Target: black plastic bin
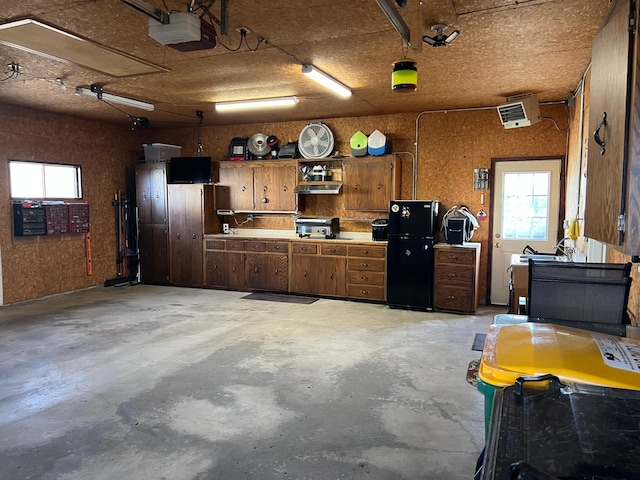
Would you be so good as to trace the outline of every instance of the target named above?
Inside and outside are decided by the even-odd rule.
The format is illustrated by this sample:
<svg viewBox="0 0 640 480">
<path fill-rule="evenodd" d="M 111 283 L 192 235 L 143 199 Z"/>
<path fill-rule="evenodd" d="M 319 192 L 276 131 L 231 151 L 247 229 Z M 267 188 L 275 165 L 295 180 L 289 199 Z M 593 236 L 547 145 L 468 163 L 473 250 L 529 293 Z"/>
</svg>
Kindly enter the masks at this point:
<svg viewBox="0 0 640 480">
<path fill-rule="evenodd" d="M 545 479 L 582 480 L 605 479 L 609 480 L 640 479 L 640 392 L 581 384 L 561 385 L 555 377 L 547 376 L 553 379 L 549 387 L 544 389 L 533 389 L 525 382 L 499 390 L 495 396 L 488 439 L 484 454 L 484 465 L 478 478 L 482 480 L 515 479 L 540 480 Z"/>
</svg>

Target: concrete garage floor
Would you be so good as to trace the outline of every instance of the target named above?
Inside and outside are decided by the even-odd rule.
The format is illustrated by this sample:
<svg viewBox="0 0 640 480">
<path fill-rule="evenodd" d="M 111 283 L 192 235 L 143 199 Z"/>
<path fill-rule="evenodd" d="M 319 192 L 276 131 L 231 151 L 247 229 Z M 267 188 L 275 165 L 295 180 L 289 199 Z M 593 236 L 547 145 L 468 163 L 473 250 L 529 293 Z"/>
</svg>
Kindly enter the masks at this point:
<svg viewBox="0 0 640 480">
<path fill-rule="evenodd" d="M 125 480 L 348 479 L 471 479 L 477 457 L 483 446 L 483 397 L 464 380 L 468 363 L 481 355 L 471 348 L 475 333 L 484 333 L 498 309 L 484 308 L 479 316 L 470 316 L 393 310 L 381 305 L 323 299 L 309 305 L 241 299 L 247 293 L 141 285 L 123 286 L 80 291 L 0 308 L 0 477 L 4 479 Z"/>
</svg>

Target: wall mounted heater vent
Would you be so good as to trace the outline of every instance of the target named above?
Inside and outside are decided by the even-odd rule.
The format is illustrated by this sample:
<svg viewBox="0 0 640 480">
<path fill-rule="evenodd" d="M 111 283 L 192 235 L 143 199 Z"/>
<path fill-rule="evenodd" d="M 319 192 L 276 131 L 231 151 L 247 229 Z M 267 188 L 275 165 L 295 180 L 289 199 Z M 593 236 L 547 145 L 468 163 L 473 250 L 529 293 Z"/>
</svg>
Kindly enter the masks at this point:
<svg viewBox="0 0 640 480">
<path fill-rule="evenodd" d="M 149 27 L 149 36 L 153 38 L 160 43 L 181 51 L 193 51 L 198 50 L 211 49 L 216 47 L 216 32 L 213 26 L 194 14 L 185 12 L 174 12 L 169 15 L 170 23 L 164 24 L 150 17 L 148 21 Z"/>
<path fill-rule="evenodd" d="M 525 94 L 506 98 L 508 102 L 497 107 L 497 109 L 502 123 L 505 129 L 523 127 L 532 125 L 540 121 L 539 103 L 535 94 Z"/>
</svg>

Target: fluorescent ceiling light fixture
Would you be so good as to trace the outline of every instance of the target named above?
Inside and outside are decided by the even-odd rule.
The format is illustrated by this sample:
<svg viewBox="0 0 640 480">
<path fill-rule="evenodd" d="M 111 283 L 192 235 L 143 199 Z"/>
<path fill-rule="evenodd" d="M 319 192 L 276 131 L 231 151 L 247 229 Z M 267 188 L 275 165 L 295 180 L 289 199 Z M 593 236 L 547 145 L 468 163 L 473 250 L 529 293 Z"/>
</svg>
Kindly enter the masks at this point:
<svg viewBox="0 0 640 480">
<path fill-rule="evenodd" d="M 239 101 L 221 102 L 215 103 L 215 110 L 219 112 L 246 110 L 250 110 L 258 108 L 266 108 L 290 106 L 298 104 L 299 100 L 297 96 L 288 96 L 282 97 Z"/>
<path fill-rule="evenodd" d="M 308 64 L 302 65 L 302 72 L 309 77 L 320 84 L 328 88 L 340 96 L 345 97 L 349 97 L 352 93 L 350 89 L 327 74 L 318 69 L 312 65 Z"/>
<path fill-rule="evenodd" d="M 408 46 L 411 46 L 410 41 L 410 30 L 402 17 L 394 6 L 392 0 L 376 0 L 376 1 L 390 22 Z"/>
<path fill-rule="evenodd" d="M 129 98 L 102 92 L 102 86 L 98 85 L 93 85 L 89 88 L 77 87 L 75 91 L 76 95 L 96 98 L 104 101 L 108 103 L 113 103 L 149 111 L 154 111 L 154 106 L 153 104 Z"/>
<path fill-rule="evenodd" d="M 78 36 L 32 19 L 26 19 L 0 24 L 0 43 L 15 48 L 62 62 L 78 65 L 116 77 L 122 77 L 152 73 L 165 72 L 169 70 Z"/>
</svg>

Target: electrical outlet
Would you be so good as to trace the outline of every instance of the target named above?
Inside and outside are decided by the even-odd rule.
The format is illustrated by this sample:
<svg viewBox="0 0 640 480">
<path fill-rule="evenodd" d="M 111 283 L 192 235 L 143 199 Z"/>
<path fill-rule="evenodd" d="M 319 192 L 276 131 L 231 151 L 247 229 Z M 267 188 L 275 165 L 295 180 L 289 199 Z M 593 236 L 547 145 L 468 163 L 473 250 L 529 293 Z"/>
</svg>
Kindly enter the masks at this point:
<svg viewBox="0 0 640 480">
<path fill-rule="evenodd" d="M 229 225 L 229 223 L 223 223 L 222 225 L 224 234 L 228 234 L 230 230 Z"/>
<path fill-rule="evenodd" d="M 253 221 L 254 219 L 254 215 L 252 214 L 248 214 L 247 217 L 247 221 Z"/>
</svg>

